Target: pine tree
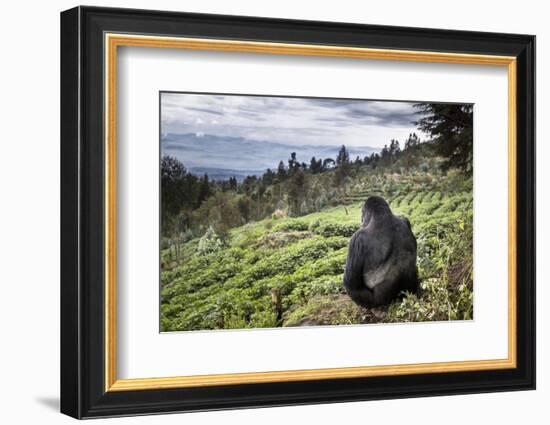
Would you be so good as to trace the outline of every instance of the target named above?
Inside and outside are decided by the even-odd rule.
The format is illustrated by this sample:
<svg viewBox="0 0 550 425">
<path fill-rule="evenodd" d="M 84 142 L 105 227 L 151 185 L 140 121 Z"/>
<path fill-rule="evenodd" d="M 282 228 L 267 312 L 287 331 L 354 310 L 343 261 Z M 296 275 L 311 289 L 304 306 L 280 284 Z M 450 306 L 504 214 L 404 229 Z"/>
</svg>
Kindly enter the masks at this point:
<svg viewBox="0 0 550 425">
<path fill-rule="evenodd" d="M 306 197 L 306 177 L 304 171 L 300 169 L 297 169 L 290 179 L 288 185 L 288 192 L 289 214 L 294 216 L 299 215 L 300 211 L 300 201 Z"/>
<path fill-rule="evenodd" d="M 199 192 L 197 202 L 197 203 L 199 207 L 202 203 L 204 201 L 210 196 L 211 190 L 210 185 L 209 178 L 207 173 L 205 173 L 200 183 Z"/>
<path fill-rule="evenodd" d="M 411 133 L 405 143 L 404 148 L 405 150 L 416 147 L 420 142 L 420 141 L 416 133 Z"/>
<path fill-rule="evenodd" d="M 318 163 L 314 155 L 311 159 L 309 168 L 312 173 L 317 173 L 321 170 L 318 169 Z"/>
<path fill-rule="evenodd" d="M 422 116 L 416 123 L 420 130 L 428 134 L 432 137 L 432 142 L 438 154 L 446 159 L 441 164 L 442 170 L 447 170 L 452 167 L 460 169 L 467 174 L 471 174 L 472 170 L 473 152 L 473 105 L 469 104 L 460 105 L 454 104 L 445 104 L 423 103 L 414 105 Z"/>
<path fill-rule="evenodd" d="M 337 167 L 336 171 L 334 175 L 334 181 L 336 186 L 339 187 L 343 186 L 346 178 L 350 173 L 351 169 L 351 165 L 349 159 L 349 154 L 345 146 L 342 145 L 338 153 L 336 161 Z"/>
<path fill-rule="evenodd" d="M 289 175 L 293 175 L 295 171 L 299 168 L 299 164 L 296 158 L 296 152 L 292 152 L 291 155 L 291 156 L 288 161 L 288 171 Z"/>
<path fill-rule="evenodd" d="M 275 174 L 269 167 L 264 174 L 263 173 L 262 180 L 263 184 L 267 185 L 271 185 L 272 184 L 274 180 Z"/>
<path fill-rule="evenodd" d="M 337 159 L 336 160 L 336 164 L 339 166 L 343 164 L 348 164 L 349 162 L 349 154 L 345 146 L 346 145 L 342 145 L 338 153 Z"/>
<path fill-rule="evenodd" d="M 390 143 L 389 152 L 390 156 L 395 156 L 399 154 L 401 150 L 400 147 L 399 143 L 396 139 L 392 139 Z"/>
<path fill-rule="evenodd" d="M 282 160 L 279 163 L 277 171 L 277 177 L 280 182 L 284 181 L 286 178 L 287 174 L 284 163 Z"/>
</svg>

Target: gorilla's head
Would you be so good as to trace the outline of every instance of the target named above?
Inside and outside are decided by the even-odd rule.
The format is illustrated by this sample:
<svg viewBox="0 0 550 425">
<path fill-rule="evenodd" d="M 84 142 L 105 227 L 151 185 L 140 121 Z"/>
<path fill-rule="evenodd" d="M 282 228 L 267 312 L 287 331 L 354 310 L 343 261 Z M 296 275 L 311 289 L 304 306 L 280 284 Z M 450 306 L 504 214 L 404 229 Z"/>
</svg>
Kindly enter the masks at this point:
<svg viewBox="0 0 550 425">
<path fill-rule="evenodd" d="M 373 217 L 376 217 L 388 214 L 389 212 L 391 215 L 391 210 L 388 204 L 382 197 L 376 196 L 370 196 L 364 204 L 362 208 L 362 226 L 366 227 Z"/>
</svg>

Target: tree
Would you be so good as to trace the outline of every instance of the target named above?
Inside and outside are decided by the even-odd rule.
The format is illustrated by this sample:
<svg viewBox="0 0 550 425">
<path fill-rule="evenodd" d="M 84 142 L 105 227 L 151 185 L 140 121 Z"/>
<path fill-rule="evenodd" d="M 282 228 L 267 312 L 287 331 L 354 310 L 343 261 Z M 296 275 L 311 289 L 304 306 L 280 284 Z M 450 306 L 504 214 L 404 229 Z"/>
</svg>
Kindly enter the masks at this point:
<svg viewBox="0 0 550 425">
<path fill-rule="evenodd" d="M 380 161 L 381 165 L 386 165 L 390 164 L 391 158 L 391 154 L 390 149 L 386 143 L 380 153 Z"/>
<path fill-rule="evenodd" d="M 205 173 L 200 183 L 199 192 L 197 201 L 197 205 L 200 206 L 202 203 L 204 201 L 210 196 L 211 192 L 209 178 L 207 173 Z"/>
<path fill-rule="evenodd" d="M 376 168 L 381 158 L 379 154 L 373 152 L 370 157 L 368 162 L 370 166 L 374 169 Z M 387 147 L 386 148 L 387 150 Z"/>
<path fill-rule="evenodd" d="M 245 194 L 249 195 L 253 192 L 256 185 L 258 178 L 254 175 L 249 175 L 244 178 L 244 179 L 241 184 L 241 188 L 242 188 Z"/>
<path fill-rule="evenodd" d="M 163 156 L 161 162 L 161 185 L 162 191 L 161 195 L 162 203 L 162 212 L 168 214 L 176 214 L 178 213 L 182 203 L 182 195 L 181 191 L 184 185 L 186 170 L 183 164 L 178 160 L 170 156 Z"/>
<path fill-rule="evenodd" d="M 279 163 L 277 171 L 277 177 L 280 183 L 286 179 L 287 174 L 284 163 L 282 160 Z"/>
<path fill-rule="evenodd" d="M 314 155 L 311 159 L 309 168 L 312 173 L 317 173 L 321 171 L 321 166 L 322 164 L 316 160 L 315 156 Z"/>
<path fill-rule="evenodd" d="M 473 146 L 473 105 L 466 104 L 462 105 L 450 104 L 420 103 L 415 105 L 422 117 L 416 123 L 419 129 L 430 135 L 437 154 L 445 158 L 441 165 L 443 170 L 447 170 L 450 168 L 457 168 L 468 174 L 472 174 Z"/>
<path fill-rule="evenodd" d="M 335 161 L 331 158 L 325 158 L 323 161 L 322 166 L 323 170 L 330 169 L 334 167 L 335 163 Z"/>
<path fill-rule="evenodd" d="M 267 186 L 265 184 L 261 183 L 260 183 L 257 188 L 256 192 L 257 198 L 257 209 L 256 218 L 262 218 L 262 199 L 267 190 Z"/>
<path fill-rule="evenodd" d="M 229 187 L 231 191 L 237 191 L 237 180 L 235 176 L 229 178 Z"/>
<path fill-rule="evenodd" d="M 320 157 L 317 161 L 316 165 L 315 169 L 316 167 L 317 172 L 321 172 L 324 171 L 323 161 Z"/>
<path fill-rule="evenodd" d="M 338 153 L 336 161 L 336 165 L 338 166 L 349 163 L 349 154 L 345 146 L 346 145 L 342 145 Z"/>
<path fill-rule="evenodd" d="M 409 136 L 405 143 L 404 148 L 406 150 L 413 148 L 419 145 L 420 141 L 417 135 L 413 132 L 414 133 L 409 134 Z"/>
<path fill-rule="evenodd" d="M 340 149 L 336 160 L 337 168 L 334 176 L 335 186 L 339 187 L 343 186 L 346 178 L 350 173 L 351 166 L 349 158 L 349 154 L 345 146 L 343 144 Z"/>
<path fill-rule="evenodd" d="M 238 198 L 238 203 L 237 205 L 240 215 L 243 219 L 245 223 L 249 221 L 250 220 L 251 206 L 251 202 L 249 197 L 245 196 Z"/>
<path fill-rule="evenodd" d="M 264 174 L 263 173 L 262 180 L 263 184 L 268 186 L 272 184 L 274 180 L 275 176 L 275 174 L 269 167 Z"/>
<path fill-rule="evenodd" d="M 289 215 L 295 216 L 300 214 L 300 208 L 301 200 L 306 198 L 306 177 L 304 171 L 299 168 L 294 173 L 290 179 L 288 185 L 288 193 Z"/>
<path fill-rule="evenodd" d="M 300 165 L 296 158 L 296 152 L 292 152 L 291 155 L 290 159 L 288 161 L 288 171 L 289 175 L 292 175 L 300 166 Z"/>
<path fill-rule="evenodd" d="M 420 144 L 420 140 L 416 134 L 417 133 L 410 133 L 408 138 L 405 142 L 404 146 L 404 150 L 402 152 L 403 162 L 407 170 L 416 165 L 417 163 L 417 158 L 419 155 L 418 148 Z"/>
<path fill-rule="evenodd" d="M 168 156 L 163 156 L 161 162 L 161 217 L 163 234 L 166 234 L 173 230 L 172 225 L 179 213 L 183 210 L 192 208 L 195 201 L 196 191 L 196 184 L 197 178 L 188 172 L 182 163 L 174 157 Z"/>
<path fill-rule="evenodd" d="M 389 152 L 389 153 L 391 156 L 395 156 L 399 154 L 401 150 L 400 147 L 399 143 L 396 139 L 392 139 L 390 143 Z"/>
<path fill-rule="evenodd" d="M 222 192 L 215 192 L 204 201 L 199 208 L 193 212 L 194 220 L 195 224 L 200 225 L 199 229 L 205 229 L 211 227 L 220 239 L 225 241 L 229 235 L 229 229 L 241 225 L 241 216 L 237 204 L 236 195 Z"/>
</svg>

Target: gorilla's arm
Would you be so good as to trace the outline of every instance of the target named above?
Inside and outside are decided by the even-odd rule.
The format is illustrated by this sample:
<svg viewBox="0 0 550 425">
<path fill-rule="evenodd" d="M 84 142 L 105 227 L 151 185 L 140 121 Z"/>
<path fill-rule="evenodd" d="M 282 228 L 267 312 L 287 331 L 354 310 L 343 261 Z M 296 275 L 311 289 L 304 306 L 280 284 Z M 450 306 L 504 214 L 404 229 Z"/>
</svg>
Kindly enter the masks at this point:
<svg viewBox="0 0 550 425">
<path fill-rule="evenodd" d="M 348 291 L 352 290 L 356 291 L 366 287 L 363 281 L 363 275 L 364 257 L 366 253 L 365 244 L 361 241 L 363 232 L 356 232 L 350 240 L 344 276 L 344 283 L 345 287 Z"/>
<path fill-rule="evenodd" d="M 346 291 L 354 302 L 364 307 L 375 307 L 389 303 L 394 295 L 394 289 L 392 285 L 388 285 L 382 282 L 371 289 L 365 283 L 364 279 L 365 277 L 364 268 L 370 255 L 370 260 L 377 259 L 376 263 L 380 264 L 382 258 L 375 258 L 380 256 L 380 249 L 372 250 L 369 249 L 369 234 L 365 231 L 358 231 L 351 239 L 349 244 L 348 257 L 346 263 L 346 269 L 344 273 L 344 284 Z M 377 240 L 378 243 L 382 245 L 382 241 Z"/>
<path fill-rule="evenodd" d="M 363 231 L 359 231 L 354 235 L 350 241 L 344 276 L 344 284 L 347 292 L 354 302 L 365 307 L 371 307 L 381 305 L 387 302 L 387 291 L 383 291 L 381 287 L 375 287 L 371 289 L 367 287 L 364 281 L 364 266 L 369 255 L 367 239 L 368 239 L 367 233 Z"/>
</svg>

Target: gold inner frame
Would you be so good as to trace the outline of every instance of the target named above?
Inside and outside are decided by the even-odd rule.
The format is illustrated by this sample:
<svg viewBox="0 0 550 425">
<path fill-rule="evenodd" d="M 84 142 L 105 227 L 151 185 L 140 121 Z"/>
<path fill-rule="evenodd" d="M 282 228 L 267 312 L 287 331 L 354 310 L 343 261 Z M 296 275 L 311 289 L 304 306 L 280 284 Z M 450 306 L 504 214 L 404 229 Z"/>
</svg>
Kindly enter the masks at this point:
<svg viewBox="0 0 550 425">
<path fill-rule="evenodd" d="M 516 256 L 517 252 L 516 207 L 516 81 L 516 57 L 485 55 L 347 47 L 319 45 L 294 44 L 208 39 L 168 37 L 106 33 L 105 41 L 105 231 L 105 391 L 122 391 L 278 382 L 364 377 L 491 370 L 515 368 L 517 363 L 516 352 L 516 284 Z M 316 56 L 399 61 L 502 66 L 507 68 L 508 76 L 508 358 L 502 359 L 370 366 L 222 374 L 122 379 L 117 378 L 116 270 L 117 261 L 116 250 L 116 193 L 117 183 L 116 179 L 117 67 L 117 50 L 119 46 L 241 52 L 270 54 Z"/>
</svg>

